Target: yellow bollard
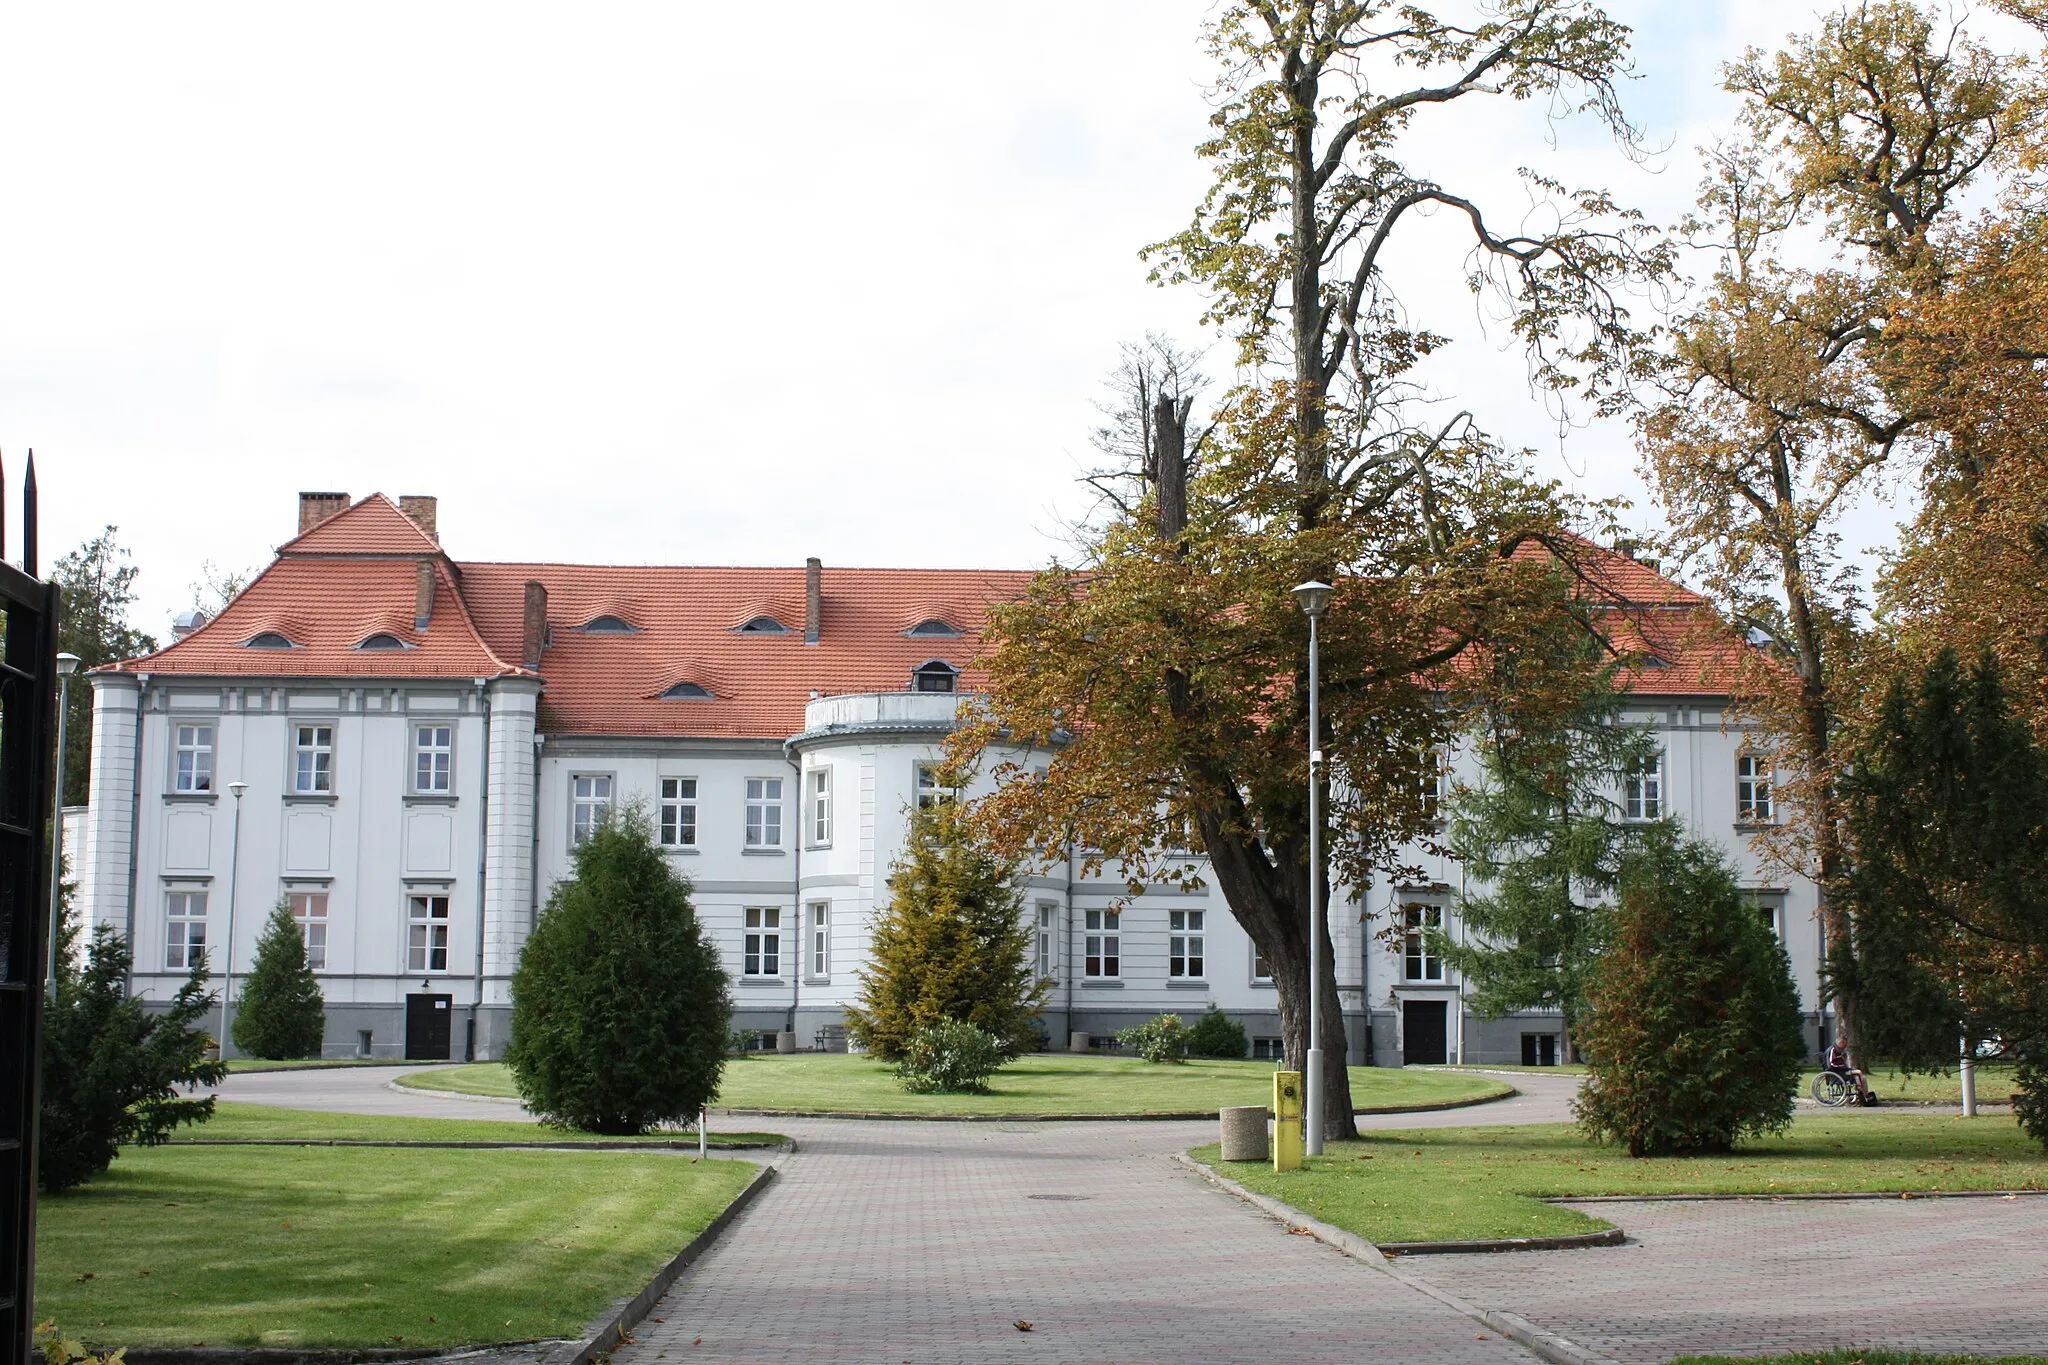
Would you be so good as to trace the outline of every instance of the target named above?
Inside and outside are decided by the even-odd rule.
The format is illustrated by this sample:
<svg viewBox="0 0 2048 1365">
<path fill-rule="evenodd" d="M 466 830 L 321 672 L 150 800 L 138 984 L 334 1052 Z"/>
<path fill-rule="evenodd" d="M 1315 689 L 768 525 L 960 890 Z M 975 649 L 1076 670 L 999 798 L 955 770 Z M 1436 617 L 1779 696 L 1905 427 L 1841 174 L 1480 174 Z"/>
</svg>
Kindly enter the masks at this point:
<svg viewBox="0 0 2048 1365">
<path fill-rule="evenodd" d="M 1275 1117 L 1273 1152 L 1273 1167 L 1276 1172 L 1295 1170 L 1301 1168 L 1303 1147 L 1302 1108 L 1302 1078 L 1300 1073 L 1285 1070 L 1274 1073 L 1273 1110 Z"/>
</svg>

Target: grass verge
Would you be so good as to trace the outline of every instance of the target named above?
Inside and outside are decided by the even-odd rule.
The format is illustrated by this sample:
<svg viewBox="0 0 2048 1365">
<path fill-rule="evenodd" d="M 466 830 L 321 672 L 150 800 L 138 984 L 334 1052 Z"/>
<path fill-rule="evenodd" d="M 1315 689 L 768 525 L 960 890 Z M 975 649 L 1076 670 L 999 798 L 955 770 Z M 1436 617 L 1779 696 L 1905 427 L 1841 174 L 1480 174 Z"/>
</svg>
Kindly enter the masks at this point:
<svg viewBox="0 0 2048 1365">
<path fill-rule="evenodd" d="M 1275 1174 L 1267 1164 L 1223 1163 L 1215 1145 L 1195 1149 L 1190 1155 L 1243 1185 L 1376 1243 L 1570 1235 L 1603 1230 L 1611 1225 L 1591 1215 L 1539 1201 L 1560 1196 L 1726 1193 L 1761 1194 L 2048 1189 L 2048 1152 L 2026 1138 L 2009 1118 L 1867 1113 L 1844 1117 L 1800 1116 L 1787 1136 L 1761 1141 L 1729 1157 L 1630 1159 L 1622 1149 L 1590 1144 L 1569 1124 L 1381 1132 L 1359 1141 L 1334 1143 L 1299 1171 Z"/>
<path fill-rule="evenodd" d="M 106 1175 L 71 1193 L 40 1202 L 36 1315 L 93 1344 L 127 1346 L 429 1347 L 575 1335 L 616 1297 L 634 1291 L 735 1197 L 755 1171 L 750 1163 L 649 1153 L 170 1147 L 127 1150 Z"/>
<path fill-rule="evenodd" d="M 1961 1083 L 1957 1072 L 1904 1075 L 1887 1067 L 1877 1067 L 1868 1072 L 1867 1083 L 1880 1100 L 1936 1102 L 1960 1105 Z M 2013 1093 L 2016 1067 L 2009 1063 L 1980 1063 L 1974 1068 L 1977 1099 L 1982 1103 L 2008 1103 Z M 1807 1073 L 1800 1093 L 1802 1097 L 1811 1095 L 1811 1085 L 1817 1073 Z"/>
<path fill-rule="evenodd" d="M 328 1069 L 373 1066 L 388 1066 L 402 1064 L 389 1059 L 362 1059 L 358 1058 L 330 1059 L 273 1060 L 256 1058 L 230 1058 L 226 1065 L 231 1074 Z"/>
<path fill-rule="evenodd" d="M 991 1079 L 991 1093 L 980 1095 L 916 1095 L 905 1091 L 887 1063 L 844 1053 L 730 1058 L 716 1105 L 728 1108 L 816 1113 L 865 1112 L 967 1116 L 1034 1114 L 1108 1114 L 1211 1113 L 1219 1107 L 1269 1102 L 1274 1066 L 1264 1061 L 1196 1061 L 1180 1065 L 1157 1065 L 1132 1057 L 1033 1055 L 1018 1059 Z M 1414 1070 L 1352 1067 L 1353 1100 L 1362 1108 L 1420 1108 L 1505 1095 L 1511 1088 L 1496 1079 Z M 408 1074 L 398 1084 L 410 1088 L 508 1097 L 517 1093 L 503 1064 L 481 1063 Z"/>
<path fill-rule="evenodd" d="M 360 1115 L 275 1108 L 263 1105 L 217 1102 L 213 1120 L 200 1126 L 180 1128 L 173 1144 L 200 1144 L 225 1140 L 254 1141 L 513 1142 L 560 1147 L 593 1142 L 669 1143 L 694 1140 L 694 1131 L 657 1133 L 635 1138 L 609 1138 L 599 1135 L 548 1128 L 529 1121 L 434 1119 Z M 780 1135 L 764 1132 L 723 1132 L 714 1127 L 707 1140 L 712 1147 L 758 1147 L 787 1141 Z"/>
</svg>

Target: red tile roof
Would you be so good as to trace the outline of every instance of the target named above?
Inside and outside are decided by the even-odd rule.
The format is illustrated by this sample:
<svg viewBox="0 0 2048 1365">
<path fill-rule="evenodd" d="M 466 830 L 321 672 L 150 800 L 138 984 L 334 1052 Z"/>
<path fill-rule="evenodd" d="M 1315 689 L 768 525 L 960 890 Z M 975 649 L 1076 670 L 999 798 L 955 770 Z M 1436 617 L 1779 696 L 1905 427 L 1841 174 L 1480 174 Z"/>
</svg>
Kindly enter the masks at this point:
<svg viewBox="0 0 2048 1365">
<path fill-rule="evenodd" d="M 394 555 L 416 557 L 441 554 L 440 546 L 383 494 L 374 493 L 292 539 L 278 549 L 279 555 Z"/>
</svg>

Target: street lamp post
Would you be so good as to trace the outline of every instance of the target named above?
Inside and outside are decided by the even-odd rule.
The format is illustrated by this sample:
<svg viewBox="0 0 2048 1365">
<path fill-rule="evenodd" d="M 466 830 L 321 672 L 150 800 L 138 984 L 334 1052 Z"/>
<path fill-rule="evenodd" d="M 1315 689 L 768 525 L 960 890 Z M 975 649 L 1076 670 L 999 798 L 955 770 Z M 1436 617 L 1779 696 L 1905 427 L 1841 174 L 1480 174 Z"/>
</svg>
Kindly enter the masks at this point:
<svg viewBox="0 0 2048 1365">
<path fill-rule="evenodd" d="M 79 656 L 62 651 L 55 657 L 60 686 L 53 809 L 53 839 L 49 905 L 49 931 L 46 980 L 46 996 L 51 999 L 56 997 L 58 956 L 61 928 L 61 895 L 63 843 L 63 795 L 67 733 L 69 681 L 81 662 Z"/>
<path fill-rule="evenodd" d="M 1313 580 L 1291 590 L 1309 621 L 1308 743 L 1309 755 L 1309 952 L 1310 974 L 1308 1051 L 1305 1061 L 1304 1152 L 1316 1156 L 1323 1152 L 1323 1058 L 1320 1033 L 1320 995 L 1321 938 L 1323 929 L 1320 777 L 1324 757 L 1320 745 L 1319 702 L 1319 623 L 1333 591 L 1332 586 Z"/>
<path fill-rule="evenodd" d="M 232 957 L 235 935 L 237 878 L 239 866 L 239 840 L 242 799 L 248 788 L 247 782 L 235 781 L 228 784 L 228 789 L 234 799 L 234 811 L 231 842 L 231 858 L 228 882 L 228 909 L 226 939 L 224 947 L 224 984 L 222 1002 L 221 1036 L 219 1043 L 221 1060 L 227 1061 L 231 1044 L 231 1024 L 233 969 Z"/>
</svg>

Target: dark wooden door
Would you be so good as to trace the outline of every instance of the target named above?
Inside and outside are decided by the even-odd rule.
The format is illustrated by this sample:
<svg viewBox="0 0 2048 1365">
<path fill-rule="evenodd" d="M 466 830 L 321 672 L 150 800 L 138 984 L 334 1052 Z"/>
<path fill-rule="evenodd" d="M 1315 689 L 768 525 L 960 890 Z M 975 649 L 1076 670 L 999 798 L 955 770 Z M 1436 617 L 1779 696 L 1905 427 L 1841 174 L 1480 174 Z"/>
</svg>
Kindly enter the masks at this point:
<svg viewBox="0 0 2048 1365">
<path fill-rule="evenodd" d="M 1447 1002 L 1439 1000 L 1409 1000 L 1403 1004 L 1403 1065 L 1442 1065 L 1448 1062 Z"/>
<path fill-rule="evenodd" d="M 448 994 L 409 994 L 407 999 L 405 1056 L 407 1060 L 449 1060 L 451 1055 L 452 1021 L 452 996 Z"/>
</svg>

